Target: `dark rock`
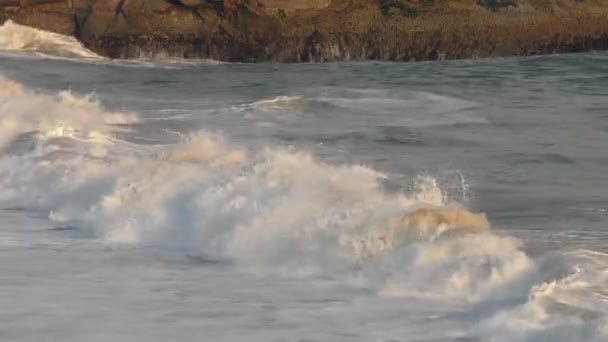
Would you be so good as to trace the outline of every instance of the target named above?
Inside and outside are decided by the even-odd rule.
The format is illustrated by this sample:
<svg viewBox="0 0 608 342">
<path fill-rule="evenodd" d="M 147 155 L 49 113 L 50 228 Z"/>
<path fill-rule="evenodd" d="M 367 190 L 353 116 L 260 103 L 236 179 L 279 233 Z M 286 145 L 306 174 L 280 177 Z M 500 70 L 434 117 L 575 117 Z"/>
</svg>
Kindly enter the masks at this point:
<svg viewBox="0 0 608 342">
<path fill-rule="evenodd" d="M 567 0 L 549 5 L 545 0 L 467 0 L 458 2 L 445 0 L 147 0 L 0 0 L 0 22 L 9 19 L 19 23 L 78 37 L 89 48 L 103 55 L 119 58 L 133 58 L 158 55 L 250 62 L 268 61 L 287 62 L 319 62 L 345 60 L 374 59 L 402 61 L 471 58 L 579 51 L 608 48 L 608 4 Z"/>
</svg>

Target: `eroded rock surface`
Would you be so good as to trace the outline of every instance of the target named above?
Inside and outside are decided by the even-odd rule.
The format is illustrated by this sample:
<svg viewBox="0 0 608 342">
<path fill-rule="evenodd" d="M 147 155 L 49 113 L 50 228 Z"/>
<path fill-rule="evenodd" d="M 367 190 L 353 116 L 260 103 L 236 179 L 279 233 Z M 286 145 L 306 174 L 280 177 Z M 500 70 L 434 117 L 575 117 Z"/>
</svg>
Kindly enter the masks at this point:
<svg viewBox="0 0 608 342">
<path fill-rule="evenodd" d="M 295 0 L 6 0 L 0 0 L 0 22 L 10 19 L 18 23 L 75 36 L 89 48 L 103 55 L 124 58 L 161 55 L 189 58 L 210 58 L 219 60 L 252 62 L 263 61 L 298 62 L 373 59 L 406 61 L 415 60 L 436 60 L 583 51 L 608 48 L 608 5 L 599 0 Z"/>
</svg>

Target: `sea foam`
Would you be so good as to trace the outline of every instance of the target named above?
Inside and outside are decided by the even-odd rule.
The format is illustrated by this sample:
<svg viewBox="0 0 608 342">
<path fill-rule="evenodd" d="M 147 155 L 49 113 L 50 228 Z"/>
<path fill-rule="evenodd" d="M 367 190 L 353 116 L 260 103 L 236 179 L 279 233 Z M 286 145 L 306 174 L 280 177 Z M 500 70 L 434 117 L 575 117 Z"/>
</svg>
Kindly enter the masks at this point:
<svg viewBox="0 0 608 342">
<path fill-rule="evenodd" d="M 103 58 L 83 46 L 76 38 L 17 24 L 9 20 L 0 27 L 0 50 L 40 53 L 49 56 L 69 58 L 101 59 Z"/>
<path fill-rule="evenodd" d="M 305 151 L 273 145 L 257 150 L 232 145 L 222 134 L 203 131 L 190 135 L 177 144 L 129 148 L 114 134 L 122 128 L 117 123 L 137 124 L 137 116 L 105 110 L 95 99 L 63 92 L 55 96 L 32 91 L 13 81 L 0 79 L 0 127 L 3 137 L 0 158 L 0 206 L 22 208 L 47 215 L 51 225 L 77 227 L 81 233 L 110 242 L 158 247 L 233 265 L 243 272 L 298 277 L 322 276 L 374 291 L 378 295 L 396 299 L 407 298 L 424 299 L 460 307 L 472 307 L 471 316 L 475 323 L 475 330 L 462 336 L 486 340 L 601 340 L 606 337 L 605 283 L 608 257 L 597 252 L 581 251 L 562 256 L 550 256 L 545 260 L 534 260 L 524 253 L 521 240 L 494 231 L 487 217 L 450 198 L 435 179 L 429 176 L 413 178 L 411 191 L 387 191 L 382 185 L 386 175 L 365 165 L 328 164 Z"/>
</svg>

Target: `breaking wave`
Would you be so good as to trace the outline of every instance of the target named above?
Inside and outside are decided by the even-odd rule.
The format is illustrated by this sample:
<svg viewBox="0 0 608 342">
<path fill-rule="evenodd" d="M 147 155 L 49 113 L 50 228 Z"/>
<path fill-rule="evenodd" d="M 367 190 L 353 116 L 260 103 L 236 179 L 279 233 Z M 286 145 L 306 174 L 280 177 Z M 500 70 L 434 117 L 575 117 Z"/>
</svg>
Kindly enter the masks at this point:
<svg viewBox="0 0 608 342">
<path fill-rule="evenodd" d="M 101 59 L 103 58 L 83 46 L 76 38 L 62 35 L 62 34 L 36 29 L 32 27 L 17 24 L 9 20 L 0 27 L 0 50 L 31 52 L 38 53 L 53 57 L 76 58 Z"/>
<path fill-rule="evenodd" d="M 307 152 L 275 146 L 254 150 L 233 146 L 217 133 L 197 132 L 178 144 L 159 146 L 131 146 L 116 137 L 122 123 L 138 123 L 133 115 L 105 111 L 95 99 L 63 92 L 57 96 L 37 93 L 4 78 L 0 82 L 0 147 L 0 205 L 44 212 L 55 226 L 77 226 L 81 231 L 109 241 L 157 246 L 209 259 L 229 262 L 246 272 L 297 277 L 319 276 L 328 277 L 373 290 L 382 296 L 418 298 L 473 306 L 478 314 L 475 330 L 461 337 L 503 341 L 539 339 L 602 340 L 607 338 L 605 282 L 608 278 L 608 256 L 590 251 L 580 251 L 534 261 L 522 251 L 521 241 L 494 231 L 485 215 L 468 210 L 463 204 L 451 201 L 436 180 L 429 176 L 412 178 L 412 190 L 407 192 L 388 192 L 381 184 L 386 175 L 363 165 L 334 165 L 323 163 Z"/>
<path fill-rule="evenodd" d="M 37 93 L 27 90 L 21 84 L 0 77 L 0 151 L 16 146 L 22 139 L 24 135 L 35 135 L 47 143 L 50 139 L 67 138 L 99 146 L 110 144 L 112 139 L 110 125 L 115 125 L 133 123 L 138 119 L 132 114 L 106 111 L 102 110 L 99 103 L 93 95 L 85 96 L 75 96 L 69 91 L 60 92 L 57 96 L 53 96 Z"/>
<path fill-rule="evenodd" d="M 0 50 L 37 53 L 52 57 L 75 58 L 98 59 L 102 59 L 102 57 L 87 49 L 75 38 L 18 24 L 8 20 L 0 28 Z"/>
<path fill-rule="evenodd" d="M 604 341 L 608 339 L 608 292 L 605 285 L 608 280 L 608 254 L 585 250 L 578 250 L 559 255 L 555 255 L 539 261 L 535 270 L 537 274 L 537 283 L 531 285 L 523 302 L 496 312 L 479 321 L 471 334 L 484 341 L 581 341 Z"/>
<path fill-rule="evenodd" d="M 24 53 L 41 56 L 45 58 L 56 58 L 89 63 L 115 65 L 126 67 L 160 68 L 167 69 L 180 69 L 188 67 L 193 67 L 217 65 L 222 65 L 227 63 L 208 59 L 189 59 L 170 57 L 161 54 L 151 55 L 143 55 L 136 59 L 130 60 L 113 60 L 105 58 L 86 48 L 76 38 L 15 23 L 9 19 L 0 28 L 0 51 L 19 53 L 18 57 L 22 58 Z"/>
</svg>

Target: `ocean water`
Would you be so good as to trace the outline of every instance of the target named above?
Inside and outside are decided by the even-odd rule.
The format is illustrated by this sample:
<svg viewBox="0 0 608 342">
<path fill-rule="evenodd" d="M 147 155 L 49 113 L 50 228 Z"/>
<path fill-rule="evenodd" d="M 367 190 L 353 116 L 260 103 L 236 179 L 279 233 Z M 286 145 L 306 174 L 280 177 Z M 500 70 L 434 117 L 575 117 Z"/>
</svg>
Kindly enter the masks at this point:
<svg viewBox="0 0 608 342">
<path fill-rule="evenodd" d="M 69 38 L 8 23 L 0 28 L 0 341 L 607 341 L 608 329 L 608 53 L 598 53 L 409 64 L 369 62 L 295 65 L 239 64 L 169 59 L 118 61 L 101 58 Z"/>
</svg>

